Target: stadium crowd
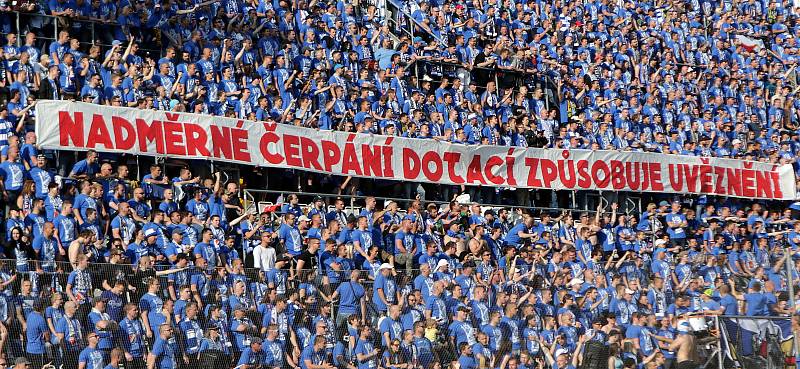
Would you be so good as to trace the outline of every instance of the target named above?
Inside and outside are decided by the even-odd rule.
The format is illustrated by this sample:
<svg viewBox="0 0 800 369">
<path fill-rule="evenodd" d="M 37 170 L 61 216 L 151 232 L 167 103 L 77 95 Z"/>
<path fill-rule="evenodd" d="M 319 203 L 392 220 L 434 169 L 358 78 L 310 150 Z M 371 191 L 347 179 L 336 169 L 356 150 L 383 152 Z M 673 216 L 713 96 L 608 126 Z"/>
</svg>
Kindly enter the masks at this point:
<svg viewBox="0 0 800 369">
<path fill-rule="evenodd" d="M 784 1 L 532 1 L 498 0 L 402 2 L 402 15 L 389 22 L 387 10 L 367 2 L 286 1 L 52 0 L 0 2 L 0 28 L 6 39 L 0 57 L 0 169 L 6 258 L 0 265 L 0 366 L 82 368 L 161 368 L 386 369 L 697 368 L 701 363 L 684 345 L 702 334 L 717 337 L 719 329 L 686 322 L 702 315 L 786 316 L 777 322 L 787 335 L 796 330 L 788 281 L 800 281 L 800 223 L 789 203 L 728 199 L 660 198 L 637 214 L 622 214 L 616 202 L 592 212 L 533 213 L 523 209 L 483 209 L 479 203 L 499 203 L 497 189 L 429 188 L 425 198 L 448 201 L 466 190 L 477 203 L 425 204 L 420 186 L 406 184 L 406 205 L 367 197 L 360 213 L 348 214 L 344 200 L 318 198 L 305 207 L 296 193 L 258 215 L 245 208 L 239 181 L 224 181 L 218 171 L 202 178 L 186 166 L 171 174 L 155 163 L 138 179 L 125 163 L 93 151 L 64 166 L 63 155 L 39 150 L 33 126 L 36 100 L 69 99 L 104 105 L 191 112 L 279 122 L 321 129 L 393 135 L 465 144 L 646 151 L 796 164 L 800 143 L 797 91 L 797 8 Z M 313 180 L 369 194 L 370 186 L 355 179 L 316 175 Z M 531 203 L 518 189 L 517 206 Z M 42 40 L 57 28 L 57 40 Z"/>
</svg>

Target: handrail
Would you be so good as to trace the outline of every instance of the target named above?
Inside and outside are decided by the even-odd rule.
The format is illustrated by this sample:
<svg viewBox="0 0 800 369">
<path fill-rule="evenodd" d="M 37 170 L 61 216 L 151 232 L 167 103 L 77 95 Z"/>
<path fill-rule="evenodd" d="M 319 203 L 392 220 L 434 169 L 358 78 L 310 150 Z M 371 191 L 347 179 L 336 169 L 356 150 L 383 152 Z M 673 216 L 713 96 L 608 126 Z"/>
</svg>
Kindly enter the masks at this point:
<svg viewBox="0 0 800 369">
<path fill-rule="evenodd" d="M 720 318 L 735 319 L 741 319 L 762 320 L 780 320 L 791 319 L 791 316 L 757 316 L 737 315 L 715 315 Z"/>
<path fill-rule="evenodd" d="M 397 3 L 396 0 L 386 0 L 387 4 L 391 4 L 396 8 L 398 12 L 406 16 L 409 21 L 411 25 L 417 25 L 417 28 L 424 30 L 426 34 L 427 34 L 434 38 L 441 43 L 445 43 L 444 39 L 431 33 L 427 31 L 425 27 L 423 27 L 421 23 L 414 19 L 408 12 L 404 10 L 402 5 Z M 410 30 L 412 38 L 414 33 L 413 28 Z M 399 24 L 399 22 L 396 23 Z"/>
<path fill-rule="evenodd" d="M 373 197 L 377 200 L 389 201 L 393 201 L 398 203 L 414 201 L 414 199 L 358 195 L 322 193 L 308 192 L 299 193 L 290 191 L 286 191 L 263 189 L 244 189 L 245 197 L 252 199 L 254 203 L 247 206 L 257 205 L 254 194 L 268 194 L 279 195 L 295 194 L 301 197 L 308 197 L 313 198 L 318 196 L 324 198 L 339 198 L 352 200 L 362 200 L 368 197 Z M 588 210 L 545 207 L 527 206 L 513 205 L 491 204 L 480 203 L 480 206 L 496 209 L 500 208 L 523 209 L 541 211 L 561 212 L 566 211 L 571 212 L 576 211 L 590 213 L 596 213 L 596 210 Z M 432 203 L 438 205 L 449 204 L 449 201 L 431 200 L 419 200 L 424 203 Z"/>
</svg>

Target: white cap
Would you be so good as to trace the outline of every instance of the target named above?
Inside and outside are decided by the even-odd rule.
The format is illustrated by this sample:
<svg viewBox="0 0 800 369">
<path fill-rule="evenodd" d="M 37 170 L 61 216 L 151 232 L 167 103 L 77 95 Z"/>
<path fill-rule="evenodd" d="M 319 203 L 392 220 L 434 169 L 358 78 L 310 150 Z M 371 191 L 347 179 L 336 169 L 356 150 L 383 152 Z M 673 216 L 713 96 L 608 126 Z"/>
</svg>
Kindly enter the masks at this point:
<svg viewBox="0 0 800 369">
<path fill-rule="evenodd" d="M 733 139 L 732 142 L 732 144 L 741 144 L 742 142 L 741 140 L 737 138 L 738 139 Z"/>
<path fill-rule="evenodd" d="M 380 265 L 379 270 L 389 269 L 393 269 L 393 266 L 391 264 L 387 263 L 384 263 Z"/>
<path fill-rule="evenodd" d="M 307 221 L 305 222 L 310 221 L 310 217 L 309 219 L 306 215 L 301 215 L 298 219 L 298 221 Z"/>
<path fill-rule="evenodd" d="M 384 203 L 384 208 L 388 208 L 390 204 L 395 203 L 393 200 L 386 200 Z"/>
<path fill-rule="evenodd" d="M 635 294 L 635 291 L 627 288 L 625 290 L 626 295 L 627 294 Z"/>
<path fill-rule="evenodd" d="M 662 239 L 658 239 L 654 242 L 654 246 L 657 247 L 659 247 L 667 243 L 666 240 Z"/>
<path fill-rule="evenodd" d="M 437 264 L 437 269 L 442 268 L 440 267 L 445 266 L 449 267 L 449 263 L 446 261 L 448 260 L 440 259 Z"/>
<path fill-rule="evenodd" d="M 577 285 L 581 285 L 585 282 L 581 279 L 577 278 L 574 278 L 570 280 L 567 285 L 569 287 Z"/>
<path fill-rule="evenodd" d="M 569 354 L 569 352 L 567 349 L 561 348 L 559 349 L 557 349 L 554 353 L 554 357 L 558 358 L 557 357 L 563 354 Z"/>
</svg>

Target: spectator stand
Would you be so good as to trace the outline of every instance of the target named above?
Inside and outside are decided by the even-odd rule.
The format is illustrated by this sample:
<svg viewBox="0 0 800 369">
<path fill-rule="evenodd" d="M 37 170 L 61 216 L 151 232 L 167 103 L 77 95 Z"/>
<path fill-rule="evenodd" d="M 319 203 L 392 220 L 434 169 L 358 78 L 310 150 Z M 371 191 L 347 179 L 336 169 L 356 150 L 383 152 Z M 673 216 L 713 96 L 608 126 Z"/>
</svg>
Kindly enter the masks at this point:
<svg viewBox="0 0 800 369">
<path fill-rule="evenodd" d="M 108 50 L 115 44 L 113 32 L 109 32 L 109 29 L 123 27 L 114 20 L 103 20 L 80 17 L 70 18 L 63 16 L 56 16 L 39 13 L 31 13 L 16 11 L 11 11 L 4 14 L 13 17 L 16 33 L 16 47 L 24 46 L 27 32 L 32 31 L 32 19 L 38 19 L 37 23 L 42 25 L 41 29 L 37 29 L 36 44 L 44 54 L 48 53 L 47 46 L 51 42 L 56 41 L 61 30 L 73 31 L 73 25 L 78 25 L 85 30 L 76 34 L 80 39 L 80 44 L 84 47 L 96 45 Z M 158 61 L 162 56 L 162 50 L 158 48 L 153 48 L 147 44 L 143 43 L 139 46 L 140 56 L 147 57 Z"/>
</svg>

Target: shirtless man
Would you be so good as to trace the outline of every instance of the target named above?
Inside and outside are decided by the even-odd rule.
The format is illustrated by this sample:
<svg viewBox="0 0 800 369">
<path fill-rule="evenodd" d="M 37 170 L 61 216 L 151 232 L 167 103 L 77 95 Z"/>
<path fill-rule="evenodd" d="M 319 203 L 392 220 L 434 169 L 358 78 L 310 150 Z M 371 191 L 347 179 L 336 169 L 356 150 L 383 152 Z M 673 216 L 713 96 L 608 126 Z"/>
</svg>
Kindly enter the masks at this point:
<svg viewBox="0 0 800 369">
<path fill-rule="evenodd" d="M 679 320 L 677 327 L 677 337 L 673 339 L 652 335 L 655 339 L 669 344 L 669 350 L 676 352 L 676 365 L 674 369 L 697 369 L 699 366 L 699 359 L 697 351 L 698 345 L 704 345 L 717 340 L 718 338 L 712 335 L 697 341 L 693 333 L 692 329 L 687 320 Z"/>
</svg>

